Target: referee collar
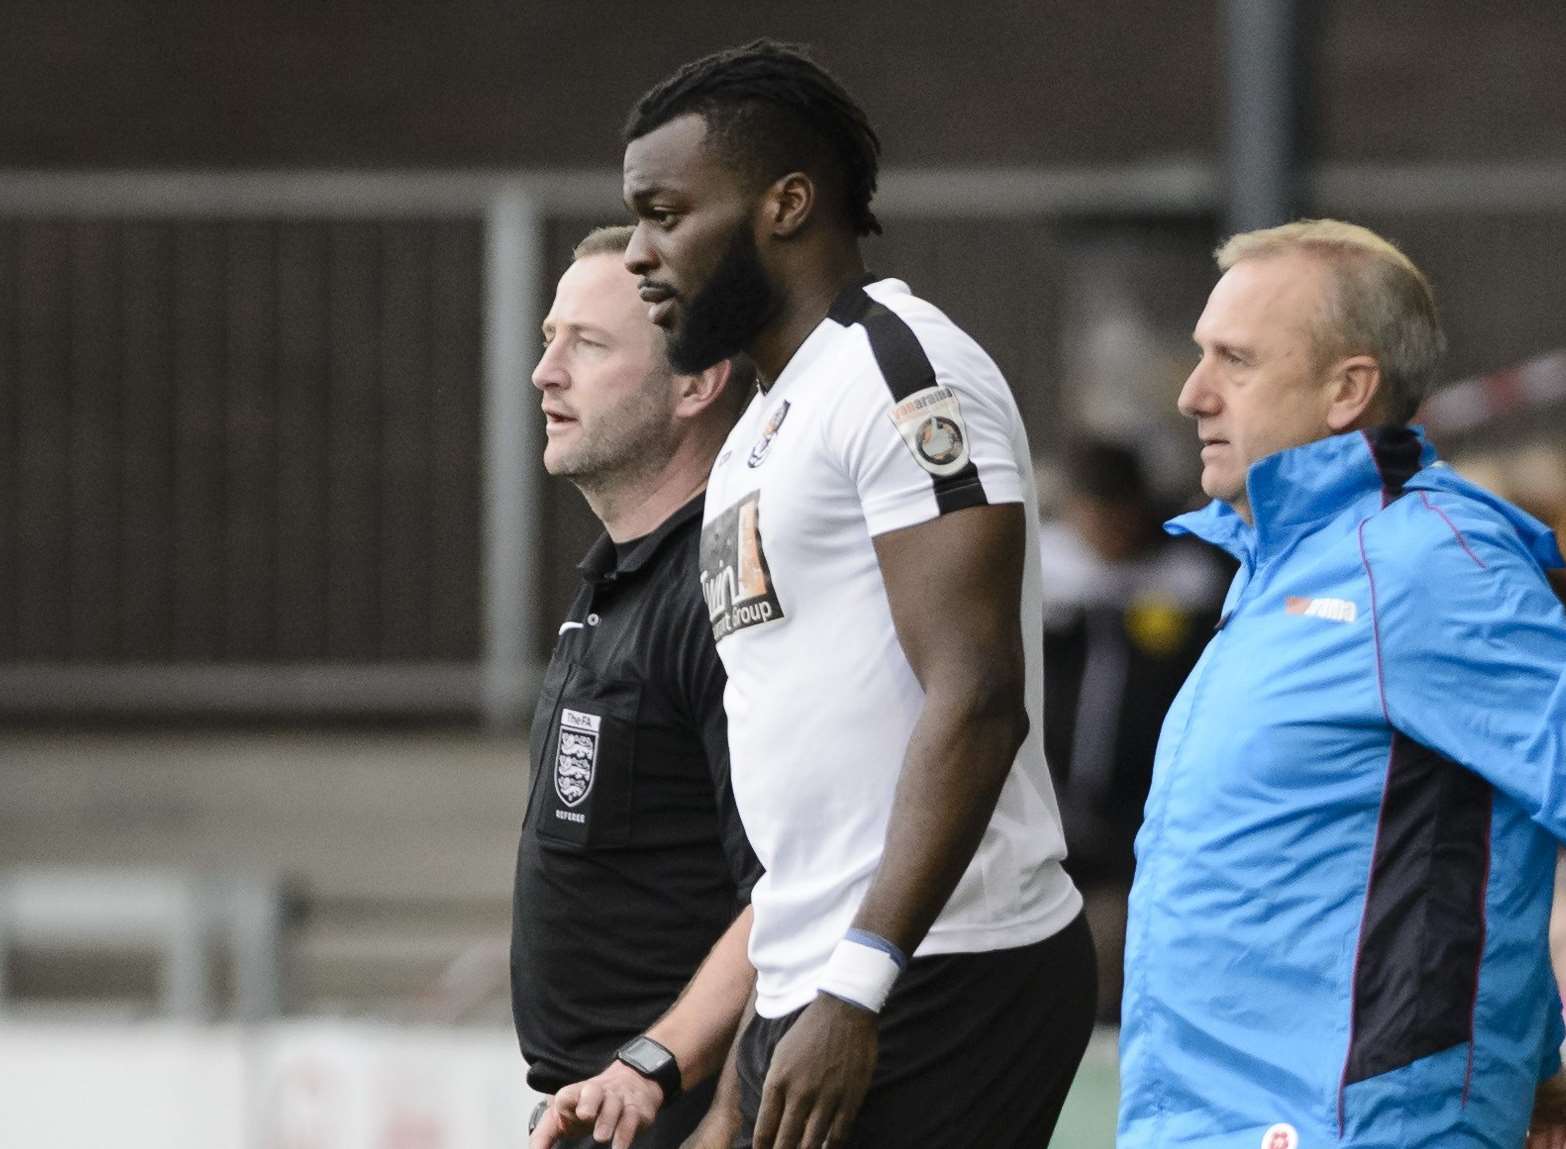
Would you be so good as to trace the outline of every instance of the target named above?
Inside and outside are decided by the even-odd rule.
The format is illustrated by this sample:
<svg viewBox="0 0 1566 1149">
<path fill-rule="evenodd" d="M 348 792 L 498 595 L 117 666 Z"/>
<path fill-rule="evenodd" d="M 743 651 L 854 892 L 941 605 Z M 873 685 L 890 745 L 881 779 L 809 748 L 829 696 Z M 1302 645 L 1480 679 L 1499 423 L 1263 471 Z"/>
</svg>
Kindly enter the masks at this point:
<svg viewBox="0 0 1566 1149">
<path fill-rule="evenodd" d="M 622 561 L 617 561 L 616 545 L 606 532 L 601 534 L 578 566 L 579 571 L 587 581 L 595 583 L 612 582 L 635 573 L 651 561 L 667 539 L 694 518 L 699 518 L 703 510 L 705 494 L 703 490 L 663 521 L 657 528 L 637 541 Z"/>
</svg>

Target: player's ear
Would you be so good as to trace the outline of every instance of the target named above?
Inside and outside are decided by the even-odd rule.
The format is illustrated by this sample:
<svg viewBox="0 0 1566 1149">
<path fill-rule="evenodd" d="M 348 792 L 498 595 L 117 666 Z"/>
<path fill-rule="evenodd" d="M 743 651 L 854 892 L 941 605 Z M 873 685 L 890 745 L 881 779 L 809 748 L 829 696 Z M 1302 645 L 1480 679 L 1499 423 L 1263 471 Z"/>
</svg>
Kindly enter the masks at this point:
<svg viewBox="0 0 1566 1149">
<path fill-rule="evenodd" d="M 763 200 L 763 227 L 773 238 L 788 239 L 797 234 L 808 220 L 814 208 L 816 192 L 813 180 L 806 173 L 795 171 L 782 176 L 769 187 Z"/>
<path fill-rule="evenodd" d="M 1327 411 L 1327 423 L 1334 433 L 1339 434 L 1380 420 L 1381 374 L 1379 364 L 1373 356 L 1357 355 L 1341 360 L 1335 367 L 1329 383 L 1329 405 Z"/>
</svg>

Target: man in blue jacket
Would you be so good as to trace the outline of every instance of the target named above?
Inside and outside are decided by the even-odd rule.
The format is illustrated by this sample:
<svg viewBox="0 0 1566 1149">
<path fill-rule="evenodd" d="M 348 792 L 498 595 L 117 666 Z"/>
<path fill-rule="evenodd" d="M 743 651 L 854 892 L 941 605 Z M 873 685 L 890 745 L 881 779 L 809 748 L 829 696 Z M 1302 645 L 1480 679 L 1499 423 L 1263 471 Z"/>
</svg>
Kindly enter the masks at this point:
<svg viewBox="0 0 1566 1149">
<path fill-rule="evenodd" d="M 1556 1145 L 1560 1018 L 1546 942 L 1556 841 L 1566 838 L 1566 620 L 1543 571 L 1563 562 L 1553 535 L 1537 521 L 1451 472 L 1409 421 L 1428 390 L 1444 342 L 1427 280 L 1398 249 L 1366 229 L 1334 221 L 1304 221 L 1234 237 L 1217 252 L 1222 275 L 1193 333 L 1201 355 L 1178 400 L 1202 440 L 1203 487 L 1212 504 L 1169 525 L 1227 549 L 1241 563 L 1213 639 L 1168 713 L 1161 736 L 1131 898 L 1124 1011 L 1119 1148 L 1314 1149 L 1318 1147 L 1518 1149 L 1534 1120 L 1533 1145 Z"/>
</svg>

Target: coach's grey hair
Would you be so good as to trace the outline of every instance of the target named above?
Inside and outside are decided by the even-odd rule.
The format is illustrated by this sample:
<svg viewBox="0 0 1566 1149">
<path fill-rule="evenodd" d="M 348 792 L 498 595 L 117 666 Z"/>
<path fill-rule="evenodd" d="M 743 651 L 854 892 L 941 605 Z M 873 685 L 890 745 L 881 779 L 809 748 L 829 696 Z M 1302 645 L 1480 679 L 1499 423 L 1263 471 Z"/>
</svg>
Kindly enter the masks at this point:
<svg viewBox="0 0 1566 1149">
<path fill-rule="evenodd" d="M 1375 358 L 1381 371 L 1380 407 L 1388 420 L 1405 423 L 1413 418 L 1434 385 L 1436 367 L 1446 347 L 1431 286 L 1417 266 L 1391 242 L 1362 226 L 1332 219 L 1306 220 L 1232 236 L 1214 252 L 1219 269 L 1225 272 L 1239 262 L 1298 250 L 1323 259 L 1331 270 L 1334 286 L 1313 326 L 1312 334 L 1319 366 L 1350 355 L 1365 354 Z"/>
</svg>

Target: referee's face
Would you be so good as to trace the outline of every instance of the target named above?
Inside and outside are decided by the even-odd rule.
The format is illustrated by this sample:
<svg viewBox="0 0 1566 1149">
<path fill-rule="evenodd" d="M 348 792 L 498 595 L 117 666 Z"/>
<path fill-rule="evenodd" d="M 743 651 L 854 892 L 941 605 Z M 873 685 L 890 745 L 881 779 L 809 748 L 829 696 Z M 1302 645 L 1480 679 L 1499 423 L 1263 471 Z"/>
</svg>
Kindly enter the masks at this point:
<svg viewBox="0 0 1566 1149">
<path fill-rule="evenodd" d="M 586 256 L 572 264 L 559 281 L 554 301 L 542 326 L 545 348 L 531 379 L 540 392 L 547 438 L 543 459 L 547 472 L 599 487 L 663 466 L 672 451 L 674 390 L 661 334 L 648 320 L 634 277 L 615 253 Z"/>
</svg>

